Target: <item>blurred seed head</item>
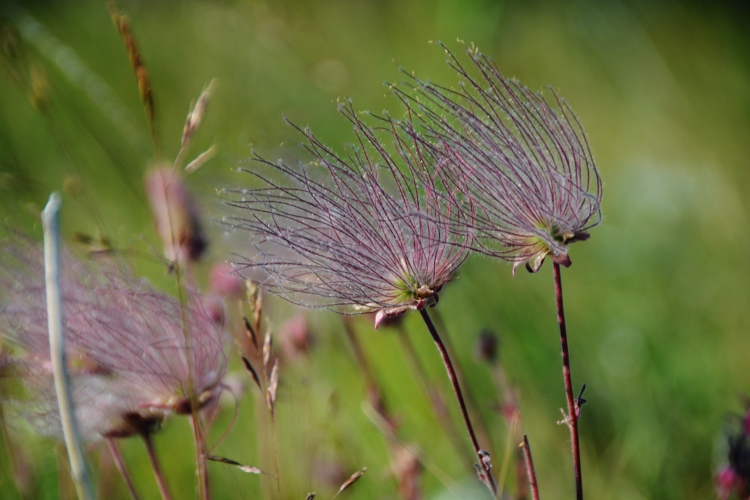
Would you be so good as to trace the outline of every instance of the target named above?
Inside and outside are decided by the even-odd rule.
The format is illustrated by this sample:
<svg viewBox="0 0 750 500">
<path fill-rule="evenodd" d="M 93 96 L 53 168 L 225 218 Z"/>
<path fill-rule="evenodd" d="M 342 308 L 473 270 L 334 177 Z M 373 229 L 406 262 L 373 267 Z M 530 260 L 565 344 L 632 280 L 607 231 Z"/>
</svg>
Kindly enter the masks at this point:
<svg viewBox="0 0 750 500">
<path fill-rule="evenodd" d="M 461 81 L 456 89 L 445 87 L 410 76 L 415 87 L 414 92 L 395 86 L 394 91 L 411 111 L 401 125 L 409 134 L 418 137 L 442 159 L 433 171 L 449 191 L 455 190 L 463 194 L 462 207 L 475 232 L 474 250 L 514 262 L 513 272 L 524 263 L 529 271 L 537 272 L 547 255 L 560 265 L 569 266 L 568 244 L 589 238 L 588 230 L 601 221 L 602 184 L 583 130 L 569 105 L 550 88 L 548 97 L 502 75 L 493 61 L 472 48 L 467 51 L 473 69 L 467 68 L 446 48 L 447 62 L 457 73 Z"/>
<path fill-rule="evenodd" d="M 222 263 L 212 266 L 209 277 L 209 293 L 218 295 L 224 298 L 232 300 L 240 300 L 245 297 L 246 291 L 245 283 L 233 272 L 233 265 L 226 263 Z"/>
<path fill-rule="evenodd" d="M 101 436 L 122 437 L 155 429 L 169 412 L 186 413 L 210 404 L 218 397 L 226 367 L 223 335 L 203 308 L 201 295 L 190 289 L 186 290 L 184 304 L 137 279 L 110 261 L 84 262 L 64 253 L 62 266 L 63 312 L 65 320 L 66 354 L 71 379 L 75 409 L 84 425 L 82 432 L 90 438 Z M 27 240 L 17 238 L 0 242 L 0 336 L 15 347 L 13 370 L 27 388 L 28 401 L 18 403 L 43 434 L 58 435 L 60 426 L 51 374 L 47 326 L 42 248 Z"/>
<path fill-rule="evenodd" d="M 288 360 L 293 361 L 305 356 L 308 352 L 313 342 L 313 336 L 310 332 L 306 315 L 300 313 L 285 322 L 279 327 L 278 332 L 281 348 L 284 358 Z"/>
</svg>

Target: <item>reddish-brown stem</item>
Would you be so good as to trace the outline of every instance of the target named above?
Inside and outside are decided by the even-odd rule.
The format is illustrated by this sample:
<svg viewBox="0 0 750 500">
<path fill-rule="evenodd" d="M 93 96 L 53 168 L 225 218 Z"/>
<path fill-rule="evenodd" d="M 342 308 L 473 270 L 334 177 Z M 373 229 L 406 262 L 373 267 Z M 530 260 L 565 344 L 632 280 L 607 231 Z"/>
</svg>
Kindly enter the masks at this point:
<svg viewBox="0 0 750 500">
<path fill-rule="evenodd" d="M 147 454 L 161 495 L 163 500 L 171 500 L 171 495 L 168 488 L 163 474 L 160 467 L 152 440 L 151 434 L 145 433 L 142 437 L 147 450 Z"/>
<path fill-rule="evenodd" d="M 553 263 L 553 270 L 555 286 L 555 292 L 557 311 L 557 318 L 559 326 L 562 351 L 563 369 L 563 374 L 567 400 L 568 412 L 566 418 L 566 422 L 570 430 L 576 488 L 576 496 L 577 500 L 583 500 L 583 489 L 578 428 L 578 406 L 574 398 L 571 378 L 570 359 L 563 302 L 562 285 L 560 267 L 558 263 Z"/>
<path fill-rule="evenodd" d="M 138 496 L 129 473 L 128 473 L 121 455 L 113 438 L 106 438 L 105 440 L 114 462 L 133 500 L 138 500 Z"/>
<path fill-rule="evenodd" d="M 523 451 L 526 467 L 528 478 L 533 500 L 539 500 L 539 494 L 537 480 L 532 456 L 529 442 L 527 436 L 523 435 Z"/>
<path fill-rule="evenodd" d="M 199 418 L 194 411 L 190 416 L 190 420 L 194 438 L 196 450 L 196 470 L 198 478 L 199 498 L 203 500 L 210 500 L 210 494 L 208 472 L 205 457 L 204 443 L 205 443 L 203 434 L 201 431 Z"/>
<path fill-rule="evenodd" d="M 414 346 L 409 337 L 407 332 L 402 323 L 399 322 L 397 335 L 400 341 L 415 374 L 419 384 L 423 392 L 428 398 L 436 416 L 440 424 L 444 429 L 458 451 L 463 454 L 466 452 L 465 458 L 470 458 L 469 452 L 464 447 L 459 433 L 454 424 L 451 420 L 445 402 L 438 391 L 433 384 L 431 384 L 425 368 L 421 362 Z M 468 465 L 471 468 L 470 462 Z"/>
<path fill-rule="evenodd" d="M 467 403 L 467 407 L 472 415 L 477 435 L 487 446 L 487 450 L 495 457 L 495 452 L 490 435 L 488 427 L 481 411 L 479 411 L 480 406 L 474 397 L 470 387 L 468 387 L 464 394 Z M 443 317 L 438 309 L 434 309 L 432 315 L 437 328 L 441 331 L 446 332 L 447 330 Z M 448 353 L 455 352 L 455 350 L 451 343 L 450 336 L 446 334 L 443 340 Z M 455 366 L 459 382 L 465 382 L 466 377 L 460 364 Z"/>
<path fill-rule="evenodd" d="M 493 496 L 497 496 L 497 486 L 492 475 L 491 466 L 485 452 L 480 449 L 467 409 L 462 392 L 460 388 L 457 375 L 447 350 L 430 317 L 425 308 L 421 308 L 420 313 L 439 351 L 441 356 L 460 407 L 464 421 L 478 460 L 478 465 L 486 478 L 486 484 L 491 489 Z"/>
</svg>

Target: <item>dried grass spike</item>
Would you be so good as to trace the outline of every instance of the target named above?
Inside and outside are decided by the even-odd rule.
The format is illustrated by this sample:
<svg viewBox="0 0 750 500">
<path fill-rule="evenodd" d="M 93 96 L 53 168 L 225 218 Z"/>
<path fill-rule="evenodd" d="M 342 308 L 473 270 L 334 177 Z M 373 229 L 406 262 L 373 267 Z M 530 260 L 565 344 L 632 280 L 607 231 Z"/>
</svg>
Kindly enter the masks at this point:
<svg viewBox="0 0 750 500">
<path fill-rule="evenodd" d="M 129 18 L 121 13 L 114 2 L 110 1 L 108 5 L 111 17 L 127 51 L 131 67 L 136 77 L 140 98 L 144 106 L 149 128 L 154 146 L 158 153 L 159 149 L 155 123 L 156 117 L 155 107 L 153 93 L 147 69 L 146 68 L 140 51 L 133 35 Z"/>
<path fill-rule="evenodd" d="M 272 337 L 270 327 L 266 334 L 263 347 L 263 354 L 262 352 L 263 360 L 263 366 L 267 371 L 272 349 Z"/>
<path fill-rule="evenodd" d="M 247 358 L 243 356 L 242 358 L 244 365 L 247 370 L 251 375 L 256 384 L 262 392 L 262 386 L 259 378 L 255 370 L 250 362 Z"/>
<path fill-rule="evenodd" d="M 368 467 L 365 467 L 351 475 L 346 481 L 342 484 L 337 493 L 333 498 L 337 497 L 344 491 L 349 488 L 361 478 L 365 473 Z"/>
<path fill-rule="evenodd" d="M 276 393 L 277 393 L 279 377 L 279 368 L 278 357 L 275 361 L 274 366 L 272 370 L 270 378 L 269 385 L 266 392 L 266 401 L 272 417 L 273 418 L 275 411 Z"/>
<path fill-rule="evenodd" d="M 245 465 L 233 460 L 223 457 L 211 455 L 207 455 L 206 458 L 208 460 L 233 466 L 246 473 L 251 474 L 260 474 L 274 477 L 272 474 L 263 471 L 257 467 Z"/>
</svg>

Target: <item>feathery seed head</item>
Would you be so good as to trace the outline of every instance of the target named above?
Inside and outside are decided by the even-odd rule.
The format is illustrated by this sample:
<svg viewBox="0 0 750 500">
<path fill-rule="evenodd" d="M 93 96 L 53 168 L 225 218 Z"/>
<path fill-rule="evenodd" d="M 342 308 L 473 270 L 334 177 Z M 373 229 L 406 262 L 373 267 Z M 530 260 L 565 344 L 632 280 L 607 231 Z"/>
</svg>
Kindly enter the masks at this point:
<svg viewBox="0 0 750 500">
<path fill-rule="evenodd" d="M 436 159 L 420 143 L 399 132 L 391 118 L 375 117 L 382 125 L 374 128 L 364 124 L 349 103 L 340 105 L 340 112 L 353 124 L 357 144 L 347 146 L 343 154 L 335 153 L 308 130 L 297 129 L 307 137 L 305 148 L 313 160 L 294 167 L 283 161 L 273 162 L 257 155 L 253 158 L 259 167 L 247 170 L 263 187 L 232 190 L 226 203 L 237 210 L 226 220 L 230 226 L 250 233 L 251 247 L 248 253 L 233 258 L 237 273 L 258 283 L 261 287 L 294 303 L 310 307 L 326 307 L 342 313 L 377 313 L 380 318 L 392 316 L 436 302 L 438 293 L 467 256 L 466 242 L 469 236 L 467 231 L 457 232 L 453 226 L 462 216 L 438 194 L 437 186 L 428 178 L 423 180 L 416 175 Z"/>
<path fill-rule="evenodd" d="M 88 435 L 121 436 L 146 432 L 158 425 L 168 412 L 183 413 L 191 411 L 194 402 L 202 406 L 214 401 L 219 392 L 226 365 L 222 333 L 203 308 L 200 294 L 187 289 L 185 304 L 153 288 L 109 262 L 85 263 L 63 253 L 62 282 L 66 351 L 76 410 L 89 427 Z M 21 350 L 17 357 L 17 372 L 26 385 L 40 430 L 57 435 L 59 420 L 50 374 L 43 259 L 41 248 L 27 240 L 11 241 L 0 242 L 0 291 L 3 303 L 0 309 L 0 336 Z"/>
<path fill-rule="evenodd" d="M 409 75 L 416 88 L 414 94 L 395 85 L 394 91 L 415 118 L 403 121 L 400 126 L 411 135 L 421 137 L 442 161 L 436 163 L 434 173 L 448 189 L 456 189 L 464 195 L 462 209 L 472 215 L 464 218 L 471 221 L 476 236 L 474 250 L 514 262 L 513 272 L 523 263 L 529 271 L 536 272 L 548 255 L 558 264 L 570 266 L 567 244 L 588 239 L 588 230 L 601 221 L 602 183 L 582 128 L 569 105 L 551 89 L 549 98 L 503 76 L 494 62 L 474 49 L 467 50 L 475 69 L 470 71 L 446 48 L 448 63 L 462 79 L 458 88 L 447 88 Z"/>
</svg>

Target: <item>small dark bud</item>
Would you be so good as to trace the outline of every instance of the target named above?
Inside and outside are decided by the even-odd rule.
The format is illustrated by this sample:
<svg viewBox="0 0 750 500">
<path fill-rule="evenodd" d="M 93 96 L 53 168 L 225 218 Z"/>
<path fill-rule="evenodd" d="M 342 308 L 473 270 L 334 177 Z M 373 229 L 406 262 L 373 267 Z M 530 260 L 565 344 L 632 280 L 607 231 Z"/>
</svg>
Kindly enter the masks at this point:
<svg viewBox="0 0 750 500">
<path fill-rule="evenodd" d="M 496 333 L 487 329 L 485 329 L 480 332 L 477 344 L 477 357 L 481 360 L 490 364 L 494 364 L 497 362 L 498 340 Z"/>
</svg>

